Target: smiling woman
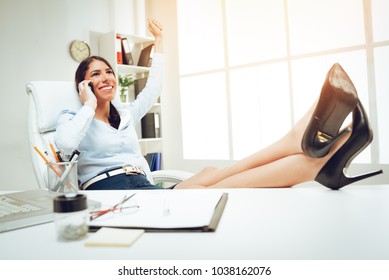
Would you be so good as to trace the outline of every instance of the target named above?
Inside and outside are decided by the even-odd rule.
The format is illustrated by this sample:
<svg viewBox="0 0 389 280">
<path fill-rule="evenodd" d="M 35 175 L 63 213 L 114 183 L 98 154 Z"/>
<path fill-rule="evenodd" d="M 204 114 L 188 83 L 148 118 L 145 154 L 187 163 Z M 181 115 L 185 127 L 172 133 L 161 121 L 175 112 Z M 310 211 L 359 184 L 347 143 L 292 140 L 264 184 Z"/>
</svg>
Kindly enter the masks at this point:
<svg viewBox="0 0 389 280">
<path fill-rule="evenodd" d="M 93 56 L 81 62 L 76 72 L 75 79 L 76 87 L 78 87 L 81 102 L 95 110 L 95 114 L 94 118 L 106 123 L 116 128 L 118 128 L 120 121 L 120 117 L 116 109 L 111 102 L 115 97 L 116 93 L 116 78 L 112 67 L 107 60 L 98 56 Z"/>
<path fill-rule="evenodd" d="M 149 20 L 148 28 L 155 38 L 156 47 L 146 87 L 139 95 L 136 101 L 130 104 L 113 105 L 117 89 L 117 83 L 114 70 L 107 60 L 99 56 L 89 57 L 81 62 L 75 74 L 75 85 L 78 91 L 80 100 L 83 105 L 80 110 L 76 112 L 68 110 L 63 112 L 59 118 L 55 138 L 56 145 L 69 156 L 75 148 L 81 152 L 78 161 L 78 176 L 83 189 L 154 189 L 159 187 L 151 184 L 152 180 L 149 167 L 146 160 L 141 153 L 135 126 L 157 100 L 161 92 L 162 84 L 163 57 L 162 50 L 162 26 L 157 20 Z"/>
</svg>

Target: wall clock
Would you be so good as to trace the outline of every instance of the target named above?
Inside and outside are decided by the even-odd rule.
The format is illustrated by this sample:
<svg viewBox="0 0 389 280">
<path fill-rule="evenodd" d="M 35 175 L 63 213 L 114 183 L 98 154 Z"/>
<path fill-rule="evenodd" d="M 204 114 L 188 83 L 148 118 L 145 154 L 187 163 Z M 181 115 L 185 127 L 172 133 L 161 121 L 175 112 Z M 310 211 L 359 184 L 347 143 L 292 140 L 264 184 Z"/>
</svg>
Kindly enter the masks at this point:
<svg viewBox="0 0 389 280">
<path fill-rule="evenodd" d="M 91 53 L 89 45 L 84 41 L 79 40 L 75 40 L 70 43 L 69 51 L 71 56 L 75 61 L 80 62 L 89 57 Z"/>
</svg>

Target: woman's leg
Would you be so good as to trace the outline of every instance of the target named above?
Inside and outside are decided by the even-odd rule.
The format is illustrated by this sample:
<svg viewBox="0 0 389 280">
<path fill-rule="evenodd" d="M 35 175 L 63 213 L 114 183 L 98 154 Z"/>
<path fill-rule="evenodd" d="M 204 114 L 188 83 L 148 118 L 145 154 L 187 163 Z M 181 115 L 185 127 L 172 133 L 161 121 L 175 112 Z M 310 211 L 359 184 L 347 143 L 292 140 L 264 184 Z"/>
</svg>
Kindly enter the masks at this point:
<svg viewBox="0 0 389 280">
<path fill-rule="evenodd" d="M 195 185 L 210 186 L 229 177 L 270 163 L 289 156 L 302 153 L 301 144 L 302 137 L 314 111 L 317 101 L 316 101 L 309 110 L 296 124 L 287 134 L 277 141 L 269 146 L 227 167 L 221 169 L 213 167 L 207 167 L 187 180 L 177 185 L 178 188 L 183 188 Z"/>
<path fill-rule="evenodd" d="M 289 187 L 301 183 L 314 180 L 319 171 L 324 165 L 344 143 L 351 133 L 348 133 L 334 145 L 334 148 L 325 157 L 319 158 L 312 158 L 302 153 L 293 154 L 263 165 L 249 169 L 225 178 L 211 185 L 194 184 L 178 185 L 174 188 L 249 188 L 272 187 Z M 217 171 L 208 170 L 208 175 L 211 175 L 212 173 Z"/>
</svg>

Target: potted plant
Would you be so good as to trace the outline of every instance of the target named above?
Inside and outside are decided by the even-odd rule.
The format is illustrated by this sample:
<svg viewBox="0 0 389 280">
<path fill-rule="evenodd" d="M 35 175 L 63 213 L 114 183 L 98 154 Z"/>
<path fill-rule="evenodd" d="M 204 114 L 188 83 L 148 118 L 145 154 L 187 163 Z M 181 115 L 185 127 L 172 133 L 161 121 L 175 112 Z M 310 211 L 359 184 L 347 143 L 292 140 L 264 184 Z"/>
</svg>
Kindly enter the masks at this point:
<svg viewBox="0 0 389 280">
<path fill-rule="evenodd" d="M 127 74 L 123 75 L 119 74 L 118 81 L 119 81 L 120 91 L 120 97 L 122 102 L 126 102 L 128 90 L 129 87 L 134 84 L 134 80 L 132 78 L 132 74 Z"/>
</svg>

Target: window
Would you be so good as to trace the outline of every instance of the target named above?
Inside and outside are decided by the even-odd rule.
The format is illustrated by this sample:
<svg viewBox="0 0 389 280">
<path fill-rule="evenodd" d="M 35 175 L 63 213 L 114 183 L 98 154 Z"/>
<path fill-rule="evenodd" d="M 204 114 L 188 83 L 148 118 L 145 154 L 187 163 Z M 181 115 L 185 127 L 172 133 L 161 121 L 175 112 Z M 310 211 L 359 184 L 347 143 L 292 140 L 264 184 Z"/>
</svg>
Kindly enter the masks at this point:
<svg viewBox="0 0 389 280">
<path fill-rule="evenodd" d="M 388 1 L 382 0 L 271 0 L 201 0 L 197 1 L 177 0 L 181 106 L 183 133 L 183 155 L 185 159 L 222 160 L 238 160 L 261 149 L 280 138 L 307 111 L 319 94 L 327 72 L 334 62 L 339 62 L 352 79 L 367 112 L 375 134 L 374 142 L 358 156 L 354 162 L 365 163 L 389 163 L 389 147 L 383 143 L 389 143 L 389 128 L 384 122 L 389 116 L 388 80 L 385 75 L 389 70 L 389 34 Z"/>
</svg>

